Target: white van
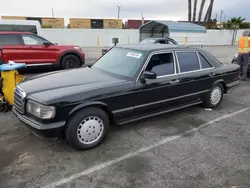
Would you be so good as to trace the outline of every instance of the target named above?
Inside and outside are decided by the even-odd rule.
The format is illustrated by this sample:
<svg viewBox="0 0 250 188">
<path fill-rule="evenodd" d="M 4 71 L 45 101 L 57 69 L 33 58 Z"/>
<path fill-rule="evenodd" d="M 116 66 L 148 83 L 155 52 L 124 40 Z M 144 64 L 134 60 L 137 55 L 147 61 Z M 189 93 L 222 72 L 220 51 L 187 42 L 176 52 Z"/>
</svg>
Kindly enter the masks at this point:
<svg viewBox="0 0 250 188">
<path fill-rule="evenodd" d="M 41 35 L 41 26 L 39 22 L 39 21 L 21 20 L 8 20 L 0 19 L 0 31 L 15 31 L 26 32 L 30 32 L 39 35 Z"/>
</svg>

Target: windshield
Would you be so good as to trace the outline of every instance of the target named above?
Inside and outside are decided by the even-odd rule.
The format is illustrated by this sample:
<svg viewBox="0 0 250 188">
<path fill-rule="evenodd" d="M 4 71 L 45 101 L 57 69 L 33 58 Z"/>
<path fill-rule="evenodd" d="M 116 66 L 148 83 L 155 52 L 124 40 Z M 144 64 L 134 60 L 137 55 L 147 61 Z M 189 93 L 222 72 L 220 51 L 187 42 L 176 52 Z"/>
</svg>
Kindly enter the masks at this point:
<svg viewBox="0 0 250 188">
<path fill-rule="evenodd" d="M 145 56 L 145 52 L 138 51 L 127 49 L 117 48 L 113 48 L 93 65 L 92 68 L 98 68 L 105 71 L 119 75 L 125 76 L 130 78 L 135 77 L 136 74 L 139 70 L 143 62 Z"/>
<path fill-rule="evenodd" d="M 156 40 L 152 39 L 144 39 L 144 40 L 139 43 L 142 44 L 153 44 L 157 41 Z"/>
</svg>

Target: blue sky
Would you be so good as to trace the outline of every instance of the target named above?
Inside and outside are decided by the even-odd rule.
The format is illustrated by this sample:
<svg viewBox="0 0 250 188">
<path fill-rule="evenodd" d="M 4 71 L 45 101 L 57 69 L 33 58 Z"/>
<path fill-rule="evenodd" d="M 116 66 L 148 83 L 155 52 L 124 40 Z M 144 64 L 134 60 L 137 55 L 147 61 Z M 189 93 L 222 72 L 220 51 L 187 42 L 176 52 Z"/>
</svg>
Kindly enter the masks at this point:
<svg viewBox="0 0 250 188">
<path fill-rule="evenodd" d="M 140 19 L 141 15 L 141 11 L 143 11 L 145 19 L 177 20 L 187 20 L 187 0 L 154 0 L 152 1 L 146 0 L 80 0 L 11 0 L 0 0 L 0 15 L 35 16 L 39 17 L 44 16 L 48 17 L 52 15 L 52 8 L 54 8 L 55 17 L 63 17 L 67 19 L 71 17 L 101 18 L 117 18 L 117 5 L 121 5 L 121 18 L 125 20 L 128 19 Z M 228 19 L 234 16 L 241 16 L 250 21 L 250 0 L 244 0 L 230 1 L 228 0 L 215 0 L 213 15 L 214 18 L 217 12 L 218 20 L 222 9 L 226 17 L 221 18 L 224 20 L 224 18 Z M 206 9 L 210 1 L 211 0 L 207 0 L 205 8 Z M 197 0 L 199 5 L 201 0 Z"/>
</svg>

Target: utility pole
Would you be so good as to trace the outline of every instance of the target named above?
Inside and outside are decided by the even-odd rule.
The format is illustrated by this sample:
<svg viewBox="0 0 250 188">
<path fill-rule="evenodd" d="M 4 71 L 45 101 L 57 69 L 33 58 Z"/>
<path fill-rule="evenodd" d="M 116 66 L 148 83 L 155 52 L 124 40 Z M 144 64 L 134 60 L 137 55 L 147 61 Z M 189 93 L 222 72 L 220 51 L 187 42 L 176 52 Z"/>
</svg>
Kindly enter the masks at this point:
<svg viewBox="0 0 250 188">
<path fill-rule="evenodd" d="M 223 11 L 224 10 L 221 10 L 220 21 L 221 22 L 222 21 Z"/>
<path fill-rule="evenodd" d="M 144 20 L 143 11 L 141 11 L 142 23 L 143 26 L 144 24 Z"/>
<path fill-rule="evenodd" d="M 52 7 L 52 16 L 54 19 L 54 9 Z"/>
<path fill-rule="evenodd" d="M 118 10 L 118 20 L 120 17 L 120 10 L 121 6 L 117 6 Z"/>
</svg>

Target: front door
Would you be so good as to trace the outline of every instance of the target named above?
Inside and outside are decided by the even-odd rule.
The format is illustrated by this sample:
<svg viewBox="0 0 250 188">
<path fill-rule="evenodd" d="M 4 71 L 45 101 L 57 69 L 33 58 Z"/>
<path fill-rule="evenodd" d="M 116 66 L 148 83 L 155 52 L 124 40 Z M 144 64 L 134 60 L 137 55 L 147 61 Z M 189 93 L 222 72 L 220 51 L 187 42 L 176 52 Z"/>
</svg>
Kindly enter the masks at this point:
<svg viewBox="0 0 250 188">
<path fill-rule="evenodd" d="M 145 69 L 147 71 L 151 71 L 157 73 L 157 79 L 151 79 L 153 80 L 148 79 L 144 81 L 143 79 L 138 79 L 135 86 L 134 93 L 135 100 L 134 109 L 134 115 L 137 116 L 145 115 L 161 111 L 180 106 L 181 104 L 185 104 L 187 99 L 183 96 L 190 94 L 188 90 L 183 90 L 183 84 L 179 78 L 179 76 L 177 73 L 177 65 L 175 59 L 174 53 L 170 52 L 160 52 L 162 53 L 153 54 L 148 64 Z"/>
<path fill-rule="evenodd" d="M 27 63 L 29 65 L 48 65 L 56 62 L 56 51 L 58 50 L 53 44 L 47 46 L 42 43 L 46 41 L 44 39 L 32 34 L 25 34 L 21 36 L 21 40 L 23 41 L 24 53 L 25 58 L 26 56 L 25 63 Z"/>
</svg>

